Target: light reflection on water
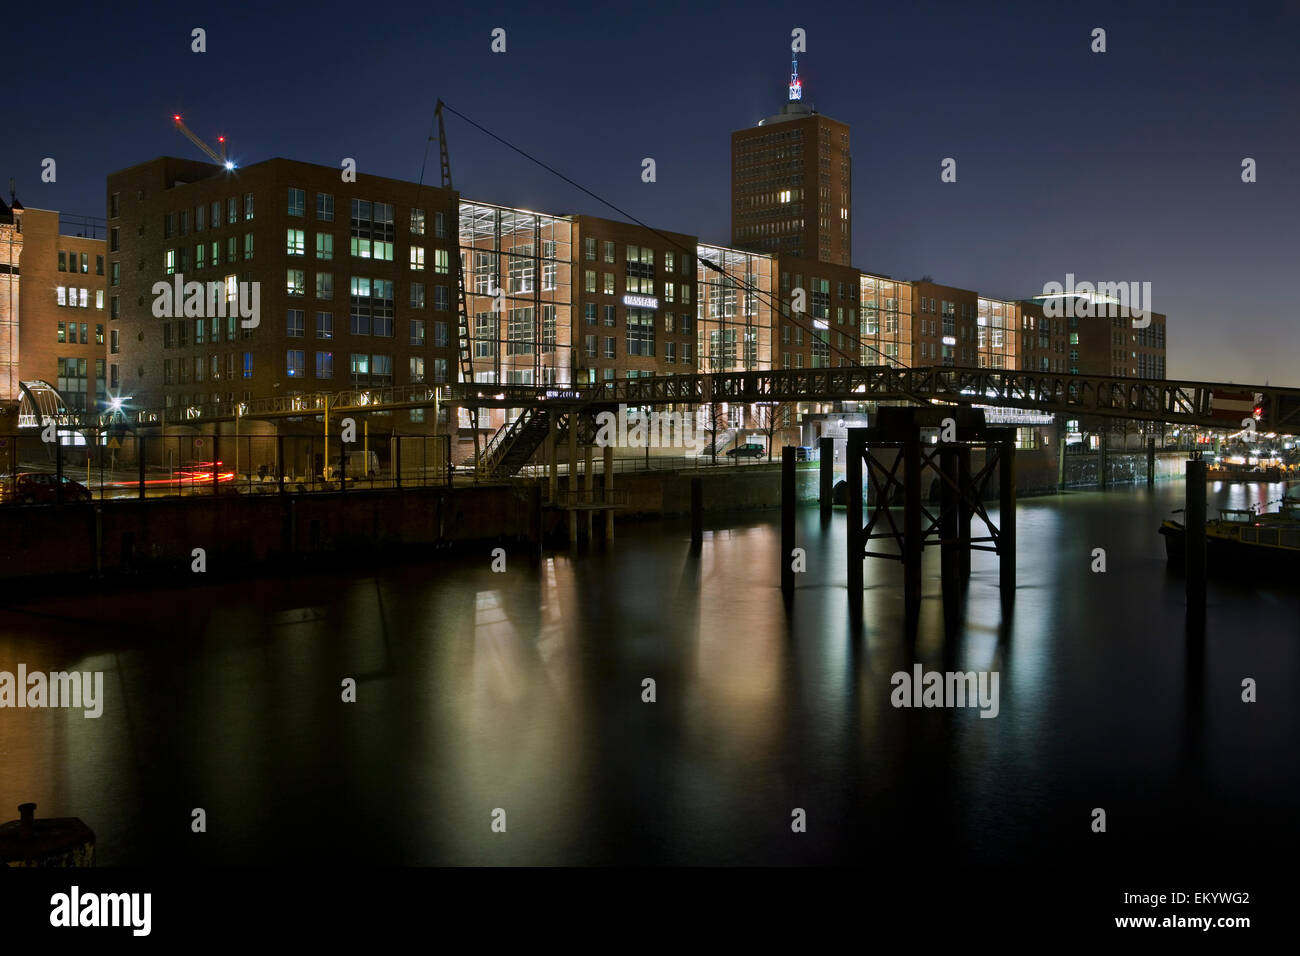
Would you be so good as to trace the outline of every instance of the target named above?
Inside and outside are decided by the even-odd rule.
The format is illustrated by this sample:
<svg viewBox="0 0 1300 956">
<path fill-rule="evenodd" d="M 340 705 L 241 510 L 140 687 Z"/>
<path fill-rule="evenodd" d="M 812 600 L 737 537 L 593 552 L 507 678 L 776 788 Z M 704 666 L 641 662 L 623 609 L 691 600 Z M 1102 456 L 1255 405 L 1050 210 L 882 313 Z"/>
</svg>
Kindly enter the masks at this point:
<svg viewBox="0 0 1300 956">
<path fill-rule="evenodd" d="M 958 626 L 945 628 L 936 552 L 926 551 L 923 603 L 914 635 L 906 633 L 897 563 L 868 561 L 861 631 L 852 626 L 845 590 L 843 511 L 822 531 L 815 508 L 800 513 L 799 534 L 809 562 L 789 609 L 780 592 L 776 516 L 711 529 L 694 555 L 685 524 L 625 525 L 612 552 L 548 556 L 539 566 L 512 554 L 507 573 L 492 573 L 489 557 L 348 576 L 229 584 L 154 594 L 67 596 L 8 610 L 0 624 L 0 669 L 104 669 L 105 717 L 91 721 L 72 711 L 0 710 L 0 808 L 35 799 L 42 815 L 80 815 L 98 832 L 100 863 L 196 862 L 605 863 L 863 862 L 878 853 L 934 847 L 963 858 L 1040 859 L 1074 846 L 1093 806 L 1111 806 L 1127 823 L 1114 846 L 1175 852 L 1207 805 L 1217 823 L 1201 849 L 1252 839 L 1297 806 L 1297 597 L 1282 591 L 1214 588 L 1209 636 L 1198 654 L 1184 638 L 1182 580 L 1167 575 L 1158 525 L 1183 494 L 1178 485 L 1023 500 L 1018 510 L 1018 584 L 1013 616 L 1001 614 L 995 555 L 977 553 Z M 929 670 L 998 670 L 1001 712 L 893 709 L 889 676 L 917 662 Z M 1279 499 L 1281 486 L 1210 488 L 1212 506 Z M 207 810 L 209 832 L 201 842 L 188 834 L 191 808 Z M 1255 706 L 1239 702 L 1243 675 L 1267 685 Z M 794 807 L 808 811 L 808 833 L 790 833 Z M 357 703 L 341 702 L 341 681 L 357 680 Z M 490 831 L 494 809 L 506 810 L 506 834 Z M 1107 572 L 1091 572 L 1094 548 L 1105 549 Z M 654 679 L 656 702 L 643 703 L 643 679 Z"/>
</svg>

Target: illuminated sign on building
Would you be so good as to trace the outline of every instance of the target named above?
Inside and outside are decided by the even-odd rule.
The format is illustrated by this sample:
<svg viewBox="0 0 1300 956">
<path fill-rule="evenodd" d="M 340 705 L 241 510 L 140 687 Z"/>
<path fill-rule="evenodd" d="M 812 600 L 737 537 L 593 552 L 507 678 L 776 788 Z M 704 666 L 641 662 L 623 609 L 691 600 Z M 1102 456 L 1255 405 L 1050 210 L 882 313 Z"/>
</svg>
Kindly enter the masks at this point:
<svg viewBox="0 0 1300 956">
<path fill-rule="evenodd" d="M 629 294 L 622 297 L 622 301 L 625 306 L 637 308 L 644 308 L 655 310 L 659 308 L 659 301 L 657 297 L 634 295 Z"/>
<path fill-rule="evenodd" d="M 949 346 L 955 346 L 957 342 L 956 338 L 952 336 L 944 336 L 942 339 L 943 344 Z"/>
<path fill-rule="evenodd" d="M 789 88 L 789 100 L 794 101 L 801 100 L 802 96 L 802 91 L 801 82 L 798 76 L 797 69 L 797 58 L 792 63 L 792 71 Z"/>
</svg>

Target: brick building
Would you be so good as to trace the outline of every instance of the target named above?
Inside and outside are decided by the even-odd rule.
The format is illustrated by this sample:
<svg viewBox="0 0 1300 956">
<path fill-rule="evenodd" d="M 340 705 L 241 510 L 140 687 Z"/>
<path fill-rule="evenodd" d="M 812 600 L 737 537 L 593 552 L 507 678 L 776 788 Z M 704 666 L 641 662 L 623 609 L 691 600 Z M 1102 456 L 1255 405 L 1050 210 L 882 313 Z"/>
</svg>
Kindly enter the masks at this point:
<svg viewBox="0 0 1300 956">
<path fill-rule="evenodd" d="M 574 216 L 575 240 L 574 331 L 576 381 L 581 384 L 615 378 L 695 372 L 697 297 L 697 237 L 591 216 Z"/>
<path fill-rule="evenodd" d="M 57 388 L 70 412 L 101 412 L 116 387 L 109 374 L 110 342 L 106 309 L 105 240 L 94 236 L 103 224 L 93 219 L 63 216 L 54 211 L 24 207 L 15 201 L 12 206 L 0 202 L 0 387 L 4 401 L 19 401 L 19 382 L 43 381 Z"/>
<path fill-rule="evenodd" d="M 345 183 L 338 169 L 276 158 L 238 169 L 173 158 L 160 158 L 110 174 L 107 185 L 109 322 L 118 339 L 121 386 L 135 408 L 164 406 L 177 414 L 187 407 L 346 389 L 458 381 L 455 263 L 458 196 L 441 188 L 362 174 Z M 170 315 L 157 315 L 155 284 L 173 285 L 181 278 L 214 293 L 204 303 L 177 302 Z M 404 413 L 394 427 L 426 427 L 422 409 Z M 257 291 L 257 323 L 232 313 L 253 299 L 248 290 Z"/>
<path fill-rule="evenodd" d="M 980 351 L 979 323 L 980 297 L 977 292 L 937 284 L 925 277 L 912 283 L 913 299 L 915 307 L 915 326 L 912 364 L 916 366 L 942 366 L 979 367 Z"/>
</svg>

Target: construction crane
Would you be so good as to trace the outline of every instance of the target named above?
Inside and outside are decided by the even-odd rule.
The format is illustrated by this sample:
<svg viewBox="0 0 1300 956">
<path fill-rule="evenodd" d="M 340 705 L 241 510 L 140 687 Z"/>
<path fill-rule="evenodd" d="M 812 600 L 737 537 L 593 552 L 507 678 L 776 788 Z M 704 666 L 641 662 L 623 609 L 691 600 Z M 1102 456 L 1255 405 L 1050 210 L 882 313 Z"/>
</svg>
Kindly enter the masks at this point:
<svg viewBox="0 0 1300 956">
<path fill-rule="evenodd" d="M 215 162 L 229 170 L 235 168 L 235 164 L 227 158 L 224 136 L 219 136 L 220 153 L 210 147 L 183 123 L 181 114 L 173 114 L 172 118 L 175 128 Z"/>
<path fill-rule="evenodd" d="M 472 351 L 471 330 L 469 325 L 464 267 L 461 255 L 453 255 L 456 265 L 459 308 L 458 324 L 459 338 L 458 349 L 462 380 L 467 385 L 474 381 Z M 453 189 L 442 102 L 439 98 L 435 109 L 440 150 L 441 187 L 448 190 Z M 478 420 L 478 408 L 470 405 L 469 412 L 475 447 L 475 466 L 477 471 L 480 464 L 480 456 Z"/>
</svg>

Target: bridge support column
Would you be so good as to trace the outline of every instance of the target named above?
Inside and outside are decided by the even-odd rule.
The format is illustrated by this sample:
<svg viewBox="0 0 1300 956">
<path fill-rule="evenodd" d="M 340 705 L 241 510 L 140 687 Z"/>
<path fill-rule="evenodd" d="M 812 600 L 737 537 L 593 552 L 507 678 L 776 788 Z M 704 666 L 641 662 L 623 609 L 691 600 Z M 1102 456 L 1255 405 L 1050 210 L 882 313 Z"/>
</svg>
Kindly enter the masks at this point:
<svg viewBox="0 0 1300 956">
<path fill-rule="evenodd" d="M 970 447 L 964 445 L 956 450 L 958 484 L 962 492 L 958 502 L 958 565 L 957 570 L 963 587 L 968 585 L 971 572 L 971 523 L 973 515 L 973 509 L 969 500 L 976 492 L 972 485 Z"/>
<path fill-rule="evenodd" d="M 548 432 L 545 441 L 545 454 L 548 470 L 548 500 L 552 502 L 556 500 L 558 477 L 557 448 L 558 426 L 557 419 L 552 412 L 548 425 Z"/>
<path fill-rule="evenodd" d="M 960 544 L 958 507 L 960 479 L 956 448 L 944 448 L 940 450 L 941 496 L 940 525 L 941 549 L 941 578 L 943 595 L 945 599 L 956 595 L 960 586 L 959 548 Z"/>
<path fill-rule="evenodd" d="M 819 489 L 820 517 L 823 525 L 828 524 L 832 518 L 834 474 L 834 438 L 824 436 L 819 439 Z"/>
<path fill-rule="evenodd" d="M 1187 621 L 1189 628 L 1199 629 L 1204 627 L 1206 611 L 1207 546 L 1206 535 L 1207 462 L 1204 458 L 1196 457 L 1186 461 L 1185 505 L 1185 578 L 1187 609 Z"/>
<path fill-rule="evenodd" d="M 594 445 L 588 442 L 584 447 L 583 488 L 587 499 L 594 504 L 596 500 L 594 488 L 593 463 Z M 587 510 L 586 531 L 588 547 L 593 540 L 595 510 Z"/>
<path fill-rule="evenodd" d="M 922 470 L 919 437 L 909 438 L 902 448 L 904 476 L 904 524 L 903 551 L 905 608 L 908 616 L 913 618 L 919 607 L 922 590 L 921 574 L 923 541 L 922 536 L 922 505 L 921 492 Z"/>
<path fill-rule="evenodd" d="M 1099 435 L 1098 450 L 1098 463 L 1097 486 L 1099 490 L 1106 490 L 1108 486 L 1108 427 L 1104 424 Z"/>
<path fill-rule="evenodd" d="M 1059 492 L 1065 490 L 1065 471 L 1067 440 L 1067 429 L 1064 417 L 1058 415 L 1058 425 L 1056 437 L 1058 445 L 1057 450 L 1057 486 Z"/>
<path fill-rule="evenodd" d="M 612 543 L 614 539 L 614 515 L 612 491 L 614 480 L 614 446 L 606 445 L 603 450 L 603 463 L 604 473 L 603 477 L 606 507 L 605 512 L 605 539 L 607 543 Z"/>
<path fill-rule="evenodd" d="M 1147 438 L 1147 484 L 1148 488 L 1154 487 L 1156 462 L 1155 455 L 1155 437 Z"/>
<path fill-rule="evenodd" d="M 534 478 L 531 493 L 531 506 L 533 521 L 533 555 L 536 560 L 540 561 L 543 555 L 544 521 L 544 516 L 542 482 L 539 478 Z"/>
<path fill-rule="evenodd" d="M 576 500 L 578 488 L 577 482 L 578 438 L 578 414 L 576 410 L 570 411 L 568 418 L 567 453 L 567 489 Z"/>
</svg>

